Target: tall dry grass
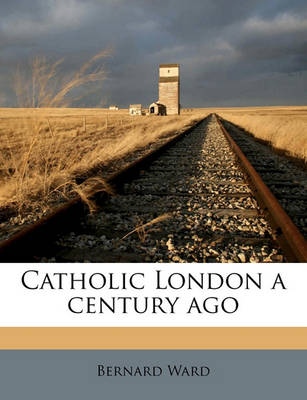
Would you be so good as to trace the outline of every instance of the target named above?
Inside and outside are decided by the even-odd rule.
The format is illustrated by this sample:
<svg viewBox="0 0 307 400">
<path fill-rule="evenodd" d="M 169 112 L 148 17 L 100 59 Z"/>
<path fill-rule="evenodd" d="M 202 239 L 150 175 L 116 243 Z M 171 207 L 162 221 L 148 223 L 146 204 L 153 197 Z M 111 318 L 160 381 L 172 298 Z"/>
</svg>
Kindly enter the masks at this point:
<svg viewBox="0 0 307 400">
<path fill-rule="evenodd" d="M 109 51 L 102 51 L 89 60 L 78 70 L 68 76 L 58 72 L 63 60 L 50 63 L 43 57 L 34 58 L 29 69 L 25 68 L 19 68 L 14 75 L 14 86 L 19 107 L 25 107 L 20 117 L 16 120 L 15 110 L 10 109 L 11 114 L 7 116 L 8 112 L 1 112 L 1 127 L 0 178 L 2 182 L 0 193 L 0 205 L 15 205 L 19 212 L 26 208 L 39 205 L 44 208 L 48 201 L 49 197 L 59 191 L 65 196 L 67 183 L 63 177 L 70 165 L 78 161 L 77 153 L 69 143 L 70 131 L 58 134 L 48 116 L 43 117 L 36 111 L 43 107 L 66 107 L 76 95 L 82 96 L 82 88 L 88 88 L 91 83 L 101 84 L 106 76 L 102 60 L 109 55 Z"/>
<path fill-rule="evenodd" d="M 242 109 L 222 110 L 218 112 L 222 117 L 242 127 L 247 131 L 251 133 L 257 138 L 267 141 L 275 148 L 286 152 L 295 157 L 307 162 L 307 107 L 272 107 L 270 108 Z"/>
<path fill-rule="evenodd" d="M 52 63 L 42 56 L 37 56 L 31 61 L 29 69 L 18 67 L 15 73 L 13 82 L 19 108 L 20 107 L 33 108 L 40 107 L 67 107 L 73 101 L 79 100 L 88 94 L 88 90 L 91 90 L 89 85 L 95 83 L 94 89 L 96 90 L 98 85 L 100 86 L 106 77 L 106 71 L 102 62 L 107 57 L 110 55 L 110 50 L 103 50 L 95 55 L 81 66 L 77 71 L 68 74 L 61 73 L 60 68 L 64 61 L 64 58 Z M 85 87 L 88 86 L 86 91 L 80 89 Z"/>
</svg>

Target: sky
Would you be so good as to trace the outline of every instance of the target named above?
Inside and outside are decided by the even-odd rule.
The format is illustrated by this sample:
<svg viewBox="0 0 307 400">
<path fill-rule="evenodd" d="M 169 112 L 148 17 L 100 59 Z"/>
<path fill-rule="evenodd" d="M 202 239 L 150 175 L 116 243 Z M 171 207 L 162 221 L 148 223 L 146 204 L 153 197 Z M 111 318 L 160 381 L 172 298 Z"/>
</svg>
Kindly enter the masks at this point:
<svg viewBox="0 0 307 400">
<path fill-rule="evenodd" d="M 111 49 L 112 54 L 102 61 L 108 74 L 101 87 L 73 104 L 82 107 L 116 104 L 125 108 L 131 103 L 141 103 L 145 106 L 158 99 L 158 66 L 164 63 L 179 63 L 181 70 L 181 106 L 186 107 L 215 107 L 277 105 L 307 105 L 307 0 L 107 0 L 0 0 L 0 106 L 15 106 L 14 79 L 16 67 L 26 71 L 34 56 L 45 56 L 51 62 L 65 58 L 57 74 L 67 76 L 77 69 L 95 54 L 104 49 Z"/>
</svg>

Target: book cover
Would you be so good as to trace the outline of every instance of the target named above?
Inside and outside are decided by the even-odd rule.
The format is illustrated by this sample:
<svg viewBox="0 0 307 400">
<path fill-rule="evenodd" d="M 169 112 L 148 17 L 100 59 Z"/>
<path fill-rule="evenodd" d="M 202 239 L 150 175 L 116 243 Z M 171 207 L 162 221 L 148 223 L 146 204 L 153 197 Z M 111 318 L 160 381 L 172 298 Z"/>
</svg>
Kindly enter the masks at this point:
<svg viewBox="0 0 307 400">
<path fill-rule="evenodd" d="M 0 393 L 1 399 L 127 399 L 221 399 L 240 400 L 306 398 L 307 366 L 306 259 L 306 171 L 307 137 L 306 54 L 307 8 L 301 0 L 283 1 L 166 0 L 162 1 L 118 0 L 70 0 L 26 1 L 12 0 L 1 5 L 0 22 L 1 63 L 0 70 Z M 293 234 L 287 219 L 282 228 L 277 218 L 283 214 L 273 206 L 261 205 L 258 196 L 252 197 L 241 172 L 231 162 L 236 158 L 218 134 L 228 123 L 234 131 L 240 127 L 293 162 L 291 178 L 280 178 L 280 171 L 288 168 L 278 158 L 259 166 L 288 213 L 293 214 L 301 235 Z M 142 163 L 138 184 L 123 184 L 123 206 L 115 195 L 119 187 L 118 168 L 130 175 L 137 157 L 151 150 L 154 161 L 161 143 L 168 146 L 194 129 L 199 142 L 188 141 L 179 151 L 182 162 L 170 152 L 164 165 L 158 163 L 156 180 L 149 180 Z M 75 210 L 66 216 L 67 200 L 73 210 L 85 209 L 80 197 L 89 212 L 78 226 Z M 72 225 L 71 230 L 53 240 L 50 234 Z M 264 217 L 270 207 L 274 215 L 272 228 Z M 113 195 L 101 213 L 101 200 Z M 254 150 L 255 164 L 260 160 L 260 150 Z M 58 209 L 51 224 L 48 215 Z M 31 227 L 39 219 L 37 231 Z M 113 182 L 101 178 L 111 175 Z M 93 201 L 96 192 L 104 193 Z"/>
</svg>

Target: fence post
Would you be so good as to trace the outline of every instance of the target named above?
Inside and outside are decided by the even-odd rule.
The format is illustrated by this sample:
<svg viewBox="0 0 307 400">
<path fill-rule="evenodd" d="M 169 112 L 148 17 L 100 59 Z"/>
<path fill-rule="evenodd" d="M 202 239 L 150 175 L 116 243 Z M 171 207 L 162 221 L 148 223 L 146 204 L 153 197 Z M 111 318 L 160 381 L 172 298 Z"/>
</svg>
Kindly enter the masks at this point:
<svg viewBox="0 0 307 400">
<path fill-rule="evenodd" d="M 49 119 L 50 118 L 47 118 L 49 129 L 50 132 L 52 137 L 54 136 L 53 129 L 52 131 L 51 125 Z"/>
</svg>

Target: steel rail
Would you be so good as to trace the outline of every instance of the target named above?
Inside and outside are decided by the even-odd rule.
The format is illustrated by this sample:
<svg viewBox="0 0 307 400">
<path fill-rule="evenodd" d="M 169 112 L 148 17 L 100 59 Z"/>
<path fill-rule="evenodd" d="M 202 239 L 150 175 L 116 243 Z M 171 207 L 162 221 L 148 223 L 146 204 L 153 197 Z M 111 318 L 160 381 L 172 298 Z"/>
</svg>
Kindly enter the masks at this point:
<svg viewBox="0 0 307 400">
<path fill-rule="evenodd" d="M 270 190 L 263 181 L 260 176 L 239 147 L 232 138 L 224 126 L 221 118 L 216 114 L 214 114 L 223 133 L 237 157 L 242 167 L 246 173 L 253 192 L 258 201 L 262 207 L 270 222 L 273 229 L 273 236 L 284 252 L 288 262 L 307 262 L 307 243 L 303 236 Z"/>
<path fill-rule="evenodd" d="M 0 243 L 0 262 L 26 262 L 35 261 L 35 257 L 40 252 L 35 249 L 48 249 L 50 239 L 57 234 L 71 229 L 78 224 L 80 214 L 84 211 L 85 205 L 78 195 L 63 205 L 58 207 L 48 215 L 43 217 L 38 221 L 30 225 L 23 228 L 18 232 Z M 169 148 L 179 141 L 185 136 L 189 134 L 208 117 L 199 121 L 189 128 L 168 140 L 159 147 L 153 150 L 144 156 L 132 162 L 127 166 L 118 172 L 114 173 L 106 178 L 106 183 L 114 188 L 115 192 L 120 192 L 122 185 L 137 176 L 140 170 L 144 169 Z M 91 197 L 100 195 L 102 203 L 108 195 L 97 188 L 94 188 L 90 194 Z"/>
</svg>

